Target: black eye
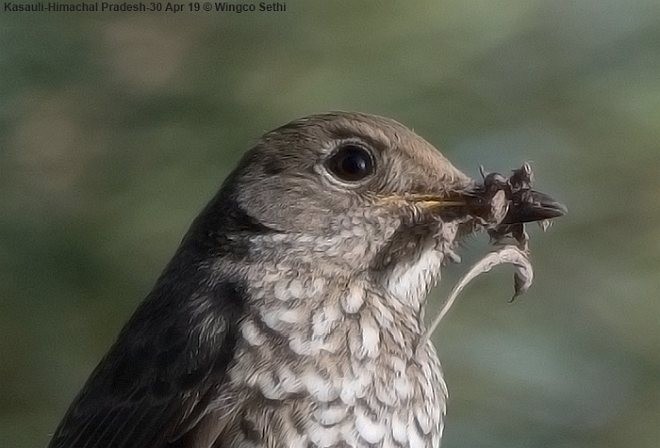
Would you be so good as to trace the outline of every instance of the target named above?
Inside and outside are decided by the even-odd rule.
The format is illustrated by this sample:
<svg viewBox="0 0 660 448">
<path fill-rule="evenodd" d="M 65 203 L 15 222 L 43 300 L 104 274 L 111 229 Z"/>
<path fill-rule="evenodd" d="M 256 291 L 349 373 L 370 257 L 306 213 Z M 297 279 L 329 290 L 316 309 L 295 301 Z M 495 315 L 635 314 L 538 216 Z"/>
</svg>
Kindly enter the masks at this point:
<svg viewBox="0 0 660 448">
<path fill-rule="evenodd" d="M 339 179 L 344 181 L 353 182 L 361 180 L 372 174 L 374 170 L 374 164 L 373 159 L 368 150 L 358 145 L 352 144 L 341 146 L 336 153 L 326 161 L 326 166 L 330 172 Z"/>
</svg>

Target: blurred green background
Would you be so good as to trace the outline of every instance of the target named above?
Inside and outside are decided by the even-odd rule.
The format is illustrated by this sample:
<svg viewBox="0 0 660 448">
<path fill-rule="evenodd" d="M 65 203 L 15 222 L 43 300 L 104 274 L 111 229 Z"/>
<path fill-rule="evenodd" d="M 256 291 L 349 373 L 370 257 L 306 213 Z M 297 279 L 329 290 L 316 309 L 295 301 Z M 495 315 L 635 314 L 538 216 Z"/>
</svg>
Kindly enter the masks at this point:
<svg viewBox="0 0 660 448">
<path fill-rule="evenodd" d="M 70 401 L 164 266 L 194 216 L 217 189 L 240 156 L 262 132 L 305 114 L 330 110 L 359 110 L 397 118 L 438 146 L 459 168 L 476 177 L 479 164 L 504 173 L 531 159 L 539 188 L 566 202 L 571 212 L 547 233 L 532 229 L 536 282 L 528 294 L 510 306 L 511 271 L 502 267 L 471 285 L 436 335 L 451 394 L 443 447 L 655 448 L 660 444 L 660 175 L 660 3 L 654 0 L 510 1 L 287 2 L 287 13 L 273 14 L 0 14 L 0 447 L 43 447 Z M 431 306 L 435 308 L 456 280 L 487 247 L 484 236 L 466 244 L 463 264 L 450 266 Z"/>
</svg>

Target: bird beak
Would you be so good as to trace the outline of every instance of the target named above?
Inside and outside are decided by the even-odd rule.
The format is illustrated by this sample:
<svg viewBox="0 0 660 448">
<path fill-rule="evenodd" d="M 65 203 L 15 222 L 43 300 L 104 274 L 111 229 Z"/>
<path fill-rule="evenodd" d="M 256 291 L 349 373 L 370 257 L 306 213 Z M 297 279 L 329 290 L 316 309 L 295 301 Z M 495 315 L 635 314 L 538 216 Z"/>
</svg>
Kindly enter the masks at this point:
<svg viewBox="0 0 660 448">
<path fill-rule="evenodd" d="M 455 207 L 460 206 L 464 206 L 466 205 L 465 201 L 464 201 L 459 198 L 445 198 L 437 196 L 431 195 L 414 195 L 407 200 L 421 207 L 432 209 Z"/>
<path fill-rule="evenodd" d="M 378 203 L 381 204 L 385 204 L 408 205 L 413 204 L 423 208 L 432 209 L 437 209 L 454 207 L 467 205 L 465 201 L 461 198 L 453 197 L 443 197 L 431 194 L 410 194 L 406 195 L 395 195 L 380 197 Z"/>
<path fill-rule="evenodd" d="M 455 193 L 443 196 L 428 194 L 393 195 L 380 198 L 380 204 L 413 204 L 419 207 L 435 212 L 457 214 L 465 213 L 487 219 L 492 212 L 492 198 L 483 190 L 478 191 L 470 190 L 462 193 Z M 564 215 L 568 212 L 565 206 L 544 193 L 529 189 L 516 192 L 507 198 L 508 204 L 506 214 L 500 223 L 504 225 L 550 220 Z"/>
<path fill-rule="evenodd" d="M 522 194 L 520 198 L 514 198 L 502 223 L 506 224 L 523 223 L 541 221 L 556 218 L 564 215 L 568 212 L 566 206 L 546 194 L 533 190 L 527 190 Z"/>
</svg>

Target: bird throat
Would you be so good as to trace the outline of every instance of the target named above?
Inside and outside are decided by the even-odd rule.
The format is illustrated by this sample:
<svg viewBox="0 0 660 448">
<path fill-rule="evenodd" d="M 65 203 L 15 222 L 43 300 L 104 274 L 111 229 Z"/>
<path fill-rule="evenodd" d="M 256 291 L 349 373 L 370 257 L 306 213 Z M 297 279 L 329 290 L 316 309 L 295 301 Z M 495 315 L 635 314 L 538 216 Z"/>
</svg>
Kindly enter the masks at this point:
<svg viewBox="0 0 660 448">
<path fill-rule="evenodd" d="M 439 277 L 440 266 L 456 234 L 456 227 L 438 228 L 438 233 L 398 263 L 383 264 L 380 272 L 348 276 L 324 274 L 322 270 L 302 270 L 299 264 L 286 262 L 256 265 L 248 271 L 248 314 L 241 323 L 237 361 L 229 373 L 236 391 L 249 391 L 252 398 L 241 412 L 233 436 L 238 443 L 268 446 L 260 437 L 266 427 L 290 434 L 291 446 L 307 446 L 310 442 L 320 446 L 342 445 L 356 446 L 435 446 L 440 438 L 447 391 L 433 346 L 429 343 L 421 350 L 417 350 L 419 341 L 424 334 L 423 301 L 430 288 Z"/>
</svg>

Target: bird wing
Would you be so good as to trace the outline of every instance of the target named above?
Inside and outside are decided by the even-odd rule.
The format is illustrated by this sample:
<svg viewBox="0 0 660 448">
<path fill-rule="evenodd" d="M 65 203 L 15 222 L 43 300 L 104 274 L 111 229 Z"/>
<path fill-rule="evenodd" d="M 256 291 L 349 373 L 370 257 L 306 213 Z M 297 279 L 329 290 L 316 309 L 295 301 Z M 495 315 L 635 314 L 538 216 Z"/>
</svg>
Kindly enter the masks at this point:
<svg viewBox="0 0 660 448">
<path fill-rule="evenodd" d="M 156 297 L 148 298 L 131 319 L 108 354 L 101 362 L 69 409 L 51 441 L 49 448 L 163 448 L 167 447 L 206 448 L 214 441 L 199 432 L 209 433 L 209 417 L 212 417 L 212 433 L 217 436 L 231 418 L 238 401 L 228 390 L 226 376 L 234 354 L 237 328 L 243 302 L 240 284 L 222 282 L 213 291 L 189 295 L 191 291 L 152 292 Z M 175 299 L 182 294 L 188 297 L 183 301 Z"/>
</svg>

